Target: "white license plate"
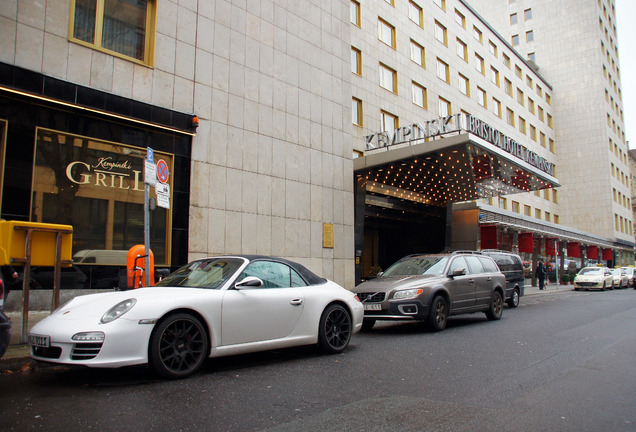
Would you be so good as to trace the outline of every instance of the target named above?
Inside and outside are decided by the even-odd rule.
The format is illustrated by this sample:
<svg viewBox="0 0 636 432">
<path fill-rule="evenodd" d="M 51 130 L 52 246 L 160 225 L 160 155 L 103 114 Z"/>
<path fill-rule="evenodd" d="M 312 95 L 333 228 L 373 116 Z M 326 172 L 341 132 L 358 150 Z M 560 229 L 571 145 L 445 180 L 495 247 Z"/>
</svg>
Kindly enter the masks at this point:
<svg viewBox="0 0 636 432">
<path fill-rule="evenodd" d="M 364 309 L 365 310 L 373 311 L 377 311 L 381 310 L 381 304 L 377 303 L 375 304 L 363 303 Z"/>
<path fill-rule="evenodd" d="M 48 348 L 50 345 L 50 336 L 33 335 L 31 334 L 28 338 L 29 345 L 31 346 Z"/>
</svg>

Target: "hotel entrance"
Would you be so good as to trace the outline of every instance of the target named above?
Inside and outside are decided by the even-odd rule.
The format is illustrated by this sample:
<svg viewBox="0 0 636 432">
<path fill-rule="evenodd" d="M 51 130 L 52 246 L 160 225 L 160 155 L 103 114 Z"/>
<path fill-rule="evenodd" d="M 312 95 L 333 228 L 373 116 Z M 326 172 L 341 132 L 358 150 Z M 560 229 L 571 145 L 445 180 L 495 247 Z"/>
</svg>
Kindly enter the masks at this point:
<svg viewBox="0 0 636 432">
<path fill-rule="evenodd" d="M 436 253 L 454 249 L 460 244 L 463 248 L 477 247 L 477 240 L 466 243 L 464 239 L 452 239 L 460 230 L 453 230 L 452 204 L 560 186 L 553 176 L 554 165 L 510 138 L 470 115 L 456 115 L 434 121 L 398 129 L 391 134 L 384 132 L 366 137 L 368 150 L 363 157 L 354 160 L 355 190 L 355 242 L 357 283 L 383 270 L 403 256 L 415 253 Z"/>
</svg>

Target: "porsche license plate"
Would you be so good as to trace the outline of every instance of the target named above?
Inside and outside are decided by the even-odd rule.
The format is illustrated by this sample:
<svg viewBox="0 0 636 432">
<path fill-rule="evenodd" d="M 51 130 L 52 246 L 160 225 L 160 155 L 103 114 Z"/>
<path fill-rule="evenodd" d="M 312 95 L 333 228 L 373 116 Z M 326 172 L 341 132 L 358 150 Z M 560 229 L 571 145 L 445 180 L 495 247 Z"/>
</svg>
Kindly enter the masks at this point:
<svg viewBox="0 0 636 432">
<path fill-rule="evenodd" d="M 377 303 L 364 303 L 363 306 L 364 306 L 364 310 L 377 311 L 381 310 L 381 304 Z"/>
<path fill-rule="evenodd" d="M 30 346 L 41 347 L 48 348 L 50 345 L 50 336 L 33 335 L 29 335 L 28 340 Z"/>
</svg>

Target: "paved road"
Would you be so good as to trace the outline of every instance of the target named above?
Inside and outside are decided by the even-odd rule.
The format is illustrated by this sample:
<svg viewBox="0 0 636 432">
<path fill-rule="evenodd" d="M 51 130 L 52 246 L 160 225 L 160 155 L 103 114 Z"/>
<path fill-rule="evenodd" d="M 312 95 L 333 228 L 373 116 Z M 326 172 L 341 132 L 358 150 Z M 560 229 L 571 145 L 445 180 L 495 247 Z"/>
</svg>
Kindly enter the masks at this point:
<svg viewBox="0 0 636 432">
<path fill-rule="evenodd" d="M 330 431 L 399 431 L 410 430 L 447 431 L 636 431 L 636 296 L 635 289 L 603 292 L 569 292 L 524 297 L 518 309 L 505 309 L 502 321 L 490 322 L 481 314 L 452 318 L 446 331 L 434 334 L 415 324 L 383 323 L 369 333 L 356 335 L 349 350 L 338 356 L 320 356 L 307 347 L 209 361 L 202 372 L 188 380 L 164 382 L 146 374 L 145 369 L 104 370 L 44 368 L 32 373 L 0 376 L 0 431 L 46 430 L 109 430 Z"/>
</svg>

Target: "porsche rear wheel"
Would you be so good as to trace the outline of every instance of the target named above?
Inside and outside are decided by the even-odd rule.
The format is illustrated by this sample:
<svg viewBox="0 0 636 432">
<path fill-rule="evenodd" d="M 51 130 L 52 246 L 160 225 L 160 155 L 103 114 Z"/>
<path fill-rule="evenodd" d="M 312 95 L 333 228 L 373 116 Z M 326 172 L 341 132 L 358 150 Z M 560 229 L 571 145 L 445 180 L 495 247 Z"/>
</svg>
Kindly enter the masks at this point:
<svg viewBox="0 0 636 432">
<path fill-rule="evenodd" d="M 340 304 L 331 304 L 322 313 L 319 324 L 318 341 L 318 346 L 321 351 L 325 353 L 338 353 L 344 350 L 349 343 L 352 333 L 352 319 L 348 310 Z"/>
<path fill-rule="evenodd" d="M 202 365 L 206 358 L 209 344 L 207 334 L 203 325 L 199 319 L 189 313 L 178 313 L 169 316 L 158 323 L 151 336 L 149 344 L 149 364 L 153 371 L 161 377 L 172 379 L 184 378 L 196 372 Z"/>
</svg>

